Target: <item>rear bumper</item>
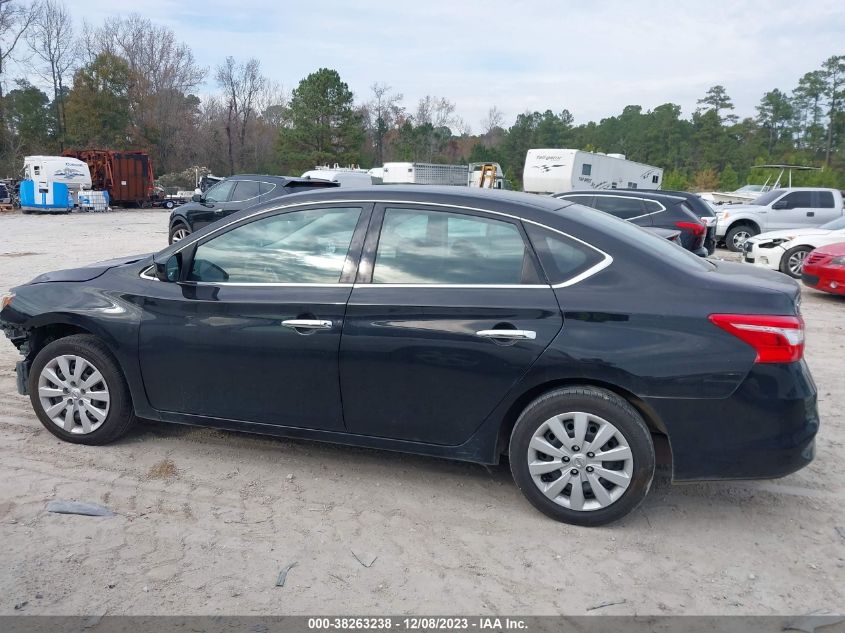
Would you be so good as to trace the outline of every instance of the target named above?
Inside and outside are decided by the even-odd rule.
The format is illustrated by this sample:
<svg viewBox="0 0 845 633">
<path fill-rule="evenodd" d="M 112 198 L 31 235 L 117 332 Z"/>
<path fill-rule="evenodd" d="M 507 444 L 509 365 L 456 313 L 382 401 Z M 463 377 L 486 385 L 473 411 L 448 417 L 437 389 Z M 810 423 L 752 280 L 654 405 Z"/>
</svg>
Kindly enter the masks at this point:
<svg viewBox="0 0 845 633">
<path fill-rule="evenodd" d="M 664 423 L 669 437 L 673 460 L 673 478 L 678 481 L 773 478 L 785 476 L 802 468 L 812 461 L 815 450 L 814 439 L 819 427 L 815 384 L 804 361 L 787 364 L 757 364 L 732 395 L 725 399 L 668 399 L 650 398 L 645 401 Z"/>
</svg>

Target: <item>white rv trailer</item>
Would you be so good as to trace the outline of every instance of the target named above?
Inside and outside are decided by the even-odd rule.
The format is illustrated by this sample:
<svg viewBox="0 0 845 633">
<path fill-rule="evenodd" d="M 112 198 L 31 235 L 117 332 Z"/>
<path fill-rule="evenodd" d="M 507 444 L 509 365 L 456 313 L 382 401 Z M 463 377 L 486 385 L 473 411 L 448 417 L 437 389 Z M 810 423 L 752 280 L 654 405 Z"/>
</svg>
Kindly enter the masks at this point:
<svg viewBox="0 0 845 633">
<path fill-rule="evenodd" d="M 410 184 L 433 185 L 467 186 L 469 170 L 467 165 L 459 165 L 401 162 L 386 162 L 383 167 L 383 184 Z"/>
<path fill-rule="evenodd" d="M 302 174 L 302 178 L 310 178 L 314 179 L 327 180 L 338 183 L 341 187 L 362 186 L 373 185 L 373 180 L 368 170 L 352 167 L 341 167 L 336 164 L 333 166 L 319 166 Z"/>
<path fill-rule="evenodd" d="M 24 161 L 24 169 L 23 180 L 32 180 L 37 188 L 46 188 L 48 183 L 52 182 L 65 184 L 75 204 L 78 204 L 78 194 L 81 189 L 90 190 L 92 186 L 91 175 L 88 165 L 84 162 L 75 158 L 60 156 L 42 156 L 25 156 Z"/>
<path fill-rule="evenodd" d="M 653 166 L 627 160 L 623 154 L 610 154 L 594 153 L 573 149 L 528 149 L 523 175 L 523 187 L 526 192 L 548 194 L 583 189 L 613 189 L 617 188 L 660 189 L 664 170 Z"/>
</svg>

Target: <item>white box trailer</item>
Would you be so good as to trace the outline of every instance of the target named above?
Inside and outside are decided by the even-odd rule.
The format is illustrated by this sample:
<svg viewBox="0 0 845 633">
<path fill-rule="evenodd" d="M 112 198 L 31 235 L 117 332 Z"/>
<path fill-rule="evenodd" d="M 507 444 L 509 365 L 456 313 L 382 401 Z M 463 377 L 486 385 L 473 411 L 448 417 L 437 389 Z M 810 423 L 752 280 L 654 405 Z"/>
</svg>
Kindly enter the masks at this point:
<svg viewBox="0 0 845 633">
<path fill-rule="evenodd" d="M 526 192 L 548 194 L 583 189 L 613 189 L 618 188 L 659 189 L 662 183 L 663 170 L 657 167 L 628 160 L 621 154 L 610 154 L 594 153 L 573 149 L 528 149 L 523 175 L 523 187 Z"/>
<path fill-rule="evenodd" d="M 459 165 L 401 162 L 388 162 L 383 165 L 383 184 L 410 184 L 433 185 L 467 186 L 469 170 L 468 165 Z"/>
</svg>

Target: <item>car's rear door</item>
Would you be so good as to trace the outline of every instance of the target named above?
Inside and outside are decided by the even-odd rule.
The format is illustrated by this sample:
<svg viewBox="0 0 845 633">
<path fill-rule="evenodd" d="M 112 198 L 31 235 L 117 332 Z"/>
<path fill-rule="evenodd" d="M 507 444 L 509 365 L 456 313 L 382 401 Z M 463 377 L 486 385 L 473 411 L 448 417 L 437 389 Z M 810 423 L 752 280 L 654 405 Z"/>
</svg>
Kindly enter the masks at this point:
<svg viewBox="0 0 845 633">
<path fill-rule="evenodd" d="M 145 388 L 151 405 L 158 411 L 263 424 L 334 430 L 344 429 L 338 378 L 338 354 L 346 306 L 352 287 L 372 203 L 326 203 L 293 207 L 255 219 L 245 219 L 185 247 L 186 270 L 180 283 L 150 281 L 147 295 L 138 298 L 142 315 L 139 336 L 140 362 Z"/>
<path fill-rule="evenodd" d="M 260 200 L 260 181 L 249 179 L 239 179 L 230 198 L 226 203 L 221 205 L 216 219 L 230 215 L 259 202 Z"/>
<path fill-rule="evenodd" d="M 499 214 L 438 205 L 385 203 L 376 205 L 357 278 L 347 308 L 340 351 L 340 379 L 345 420 L 350 433 L 456 446 L 466 441 L 550 343 L 562 326 L 562 317 L 552 289 L 543 278 L 519 220 Z"/>
</svg>

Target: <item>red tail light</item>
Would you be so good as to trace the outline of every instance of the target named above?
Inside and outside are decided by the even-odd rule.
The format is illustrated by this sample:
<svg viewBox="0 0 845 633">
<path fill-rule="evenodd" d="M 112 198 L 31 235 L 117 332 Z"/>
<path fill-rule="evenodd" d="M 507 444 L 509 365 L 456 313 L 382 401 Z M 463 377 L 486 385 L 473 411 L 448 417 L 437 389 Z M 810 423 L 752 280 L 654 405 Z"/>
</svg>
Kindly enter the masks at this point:
<svg viewBox="0 0 845 633">
<path fill-rule="evenodd" d="M 797 316 L 746 315 L 725 314 L 711 314 L 708 320 L 753 347 L 757 353 L 756 363 L 789 363 L 797 361 L 803 357 L 804 345 L 804 323 L 802 318 Z"/>
</svg>

